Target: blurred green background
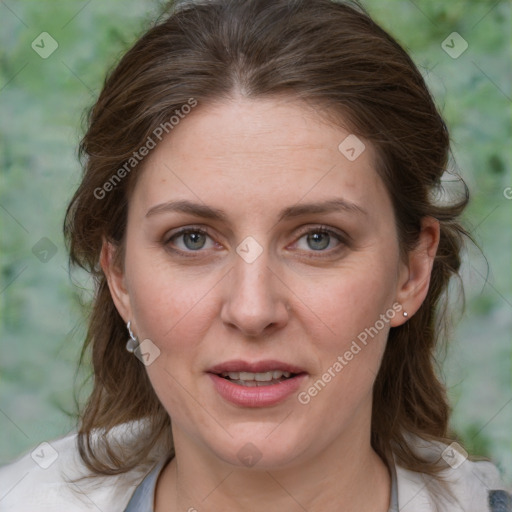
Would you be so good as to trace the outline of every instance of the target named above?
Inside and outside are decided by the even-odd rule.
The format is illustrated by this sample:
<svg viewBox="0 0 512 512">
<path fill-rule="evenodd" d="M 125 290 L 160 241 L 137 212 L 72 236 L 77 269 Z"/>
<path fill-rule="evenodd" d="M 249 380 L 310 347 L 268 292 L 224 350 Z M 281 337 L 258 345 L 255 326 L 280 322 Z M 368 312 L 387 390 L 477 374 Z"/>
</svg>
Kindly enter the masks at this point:
<svg viewBox="0 0 512 512">
<path fill-rule="evenodd" d="M 70 280 L 61 230 L 65 207 L 80 179 L 80 167 L 75 153 L 82 131 L 84 110 L 94 103 L 107 72 L 161 10 L 159 1 L 93 1 L 0 0 L 1 67 L 0 72 L 0 208 L 1 272 L 0 295 L 1 316 L 0 353 L 0 464 L 8 462 L 39 443 L 65 434 L 75 427 L 74 389 L 84 376 L 77 375 L 77 362 L 86 324 L 82 303 L 92 296 L 88 277 L 75 273 Z M 466 256 L 463 273 L 467 304 L 439 367 L 448 387 L 453 409 L 452 426 L 471 454 L 488 456 L 503 470 L 505 482 L 512 483 L 512 296 L 511 55 L 511 3 L 507 1 L 371 0 L 363 2 L 370 13 L 406 47 L 423 73 L 450 128 L 453 141 L 454 167 L 464 176 L 473 195 L 464 221 L 484 252 L 471 247 Z M 46 32 L 59 44 L 56 50 L 47 57 L 53 43 Z"/>
</svg>

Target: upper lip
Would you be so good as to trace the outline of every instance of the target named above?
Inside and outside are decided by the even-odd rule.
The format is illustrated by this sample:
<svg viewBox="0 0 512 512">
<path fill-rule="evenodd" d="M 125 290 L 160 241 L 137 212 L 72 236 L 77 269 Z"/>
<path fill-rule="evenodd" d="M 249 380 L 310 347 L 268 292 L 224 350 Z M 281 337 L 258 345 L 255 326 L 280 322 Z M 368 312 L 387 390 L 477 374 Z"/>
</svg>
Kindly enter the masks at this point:
<svg viewBox="0 0 512 512">
<path fill-rule="evenodd" d="M 250 362 L 242 360 L 231 360 L 215 365 L 206 371 L 210 373 L 220 374 L 224 372 L 239 372 L 262 373 L 272 371 L 280 370 L 296 374 L 306 372 L 301 368 L 291 364 L 275 360 L 265 360 L 254 362 Z"/>
</svg>

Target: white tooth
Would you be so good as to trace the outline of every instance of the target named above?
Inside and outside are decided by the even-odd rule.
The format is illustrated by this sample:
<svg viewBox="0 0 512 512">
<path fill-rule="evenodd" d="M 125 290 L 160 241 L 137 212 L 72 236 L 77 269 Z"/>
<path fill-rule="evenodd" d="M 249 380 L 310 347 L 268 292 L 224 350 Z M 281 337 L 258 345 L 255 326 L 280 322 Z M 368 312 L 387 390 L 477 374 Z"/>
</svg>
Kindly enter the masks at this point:
<svg viewBox="0 0 512 512">
<path fill-rule="evenodd" d="M 255 387 L 259 385 L 255 380 L 250 380 L 248 381 L 240 381 L 241 384 L 248 387 Z"/>
<path fill-rule="evenodd" d="M 271 381 L 273 376 L 273 373 L 275 372 L 270 371 L 268 372 L 262 373 L 258 373 L 254 374 L 255 376 L 255 380 L 261 382 L 267 381 Z"/>
<path fill-rule="evenodd" d="M 238 380 L 240 381 L 235 381 L 235 383 L 242 386 L 251 387 L 257 387 L 271 385 L 273 381 L 258 382 L 260 381 L 252 380 L 247 380 L 249 381 L 243 380 Z"/>
<path fill-rule="evenodd" d="M 232 380 L 236 381 L 251 382 L 255 381 L 260 382 L 269 382 L 273 380 L 277 380 L 283 378 L 288 378 L 292 375 L 290 372 L 278 370 L 273 371 L 263 372 L 256 373 L 252 372 L 223 372 L 222 375 L 224 377 L 228 377 Z"/>
<path fill-rule="evenodd" d="M 272 372 L 273 374 L 273 378 L 275 379 L 279 379 L 283 377 L 287 378 L 290 377 L 291 373 L 286 371 L 283 371 L 277 370 Z"/>
</svg>

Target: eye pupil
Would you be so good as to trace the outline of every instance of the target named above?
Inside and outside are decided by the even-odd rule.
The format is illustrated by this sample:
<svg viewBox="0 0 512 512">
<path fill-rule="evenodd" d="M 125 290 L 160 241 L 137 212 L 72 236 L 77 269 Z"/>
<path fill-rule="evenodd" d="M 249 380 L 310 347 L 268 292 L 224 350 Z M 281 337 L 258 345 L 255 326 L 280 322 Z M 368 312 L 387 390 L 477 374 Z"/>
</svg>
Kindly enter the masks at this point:
<svg viewBox="0 0 512 512">
<path fill-rule="evenodd" d="M 329 246 L 330 238 L 328 233 L 319 232 L 315 232 L 315 233 L 308 235 L 308 243 L 310 247 L 314 250 L 320 250 L 324 249 Z M 311 246 L 310 241 L 314 244 L 319 244 L 319 246 Z M 323 243 L 321 242 L 323 238 Z"/>
</svg>

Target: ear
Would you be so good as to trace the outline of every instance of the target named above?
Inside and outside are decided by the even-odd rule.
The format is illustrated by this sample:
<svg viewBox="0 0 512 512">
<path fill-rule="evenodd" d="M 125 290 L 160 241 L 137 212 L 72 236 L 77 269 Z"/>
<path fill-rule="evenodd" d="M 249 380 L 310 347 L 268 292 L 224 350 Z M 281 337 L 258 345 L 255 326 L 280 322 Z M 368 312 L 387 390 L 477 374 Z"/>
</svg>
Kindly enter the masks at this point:
<svg viewBox="0 0 512 512">
<path fill-rule="evenodd" d="M 396 296 L 396 301 L 402 305 L 402 311 L 407 313 L 407 318 L 401 314 L 395 316 L 391 322 L 391 326 L 395 327 L 404 323 L 416 313 L 425 299 L 428 293 L 433 265 L 439 243 L 440 235 L 440 228 L 439 221 L 431 217 L 424 217 L 421 222 L 421 229 L 417 246 L 407 255 L 407 261 L 401 263 L 399 278 Z"/>
<path fill-rule="evenodd" d="M 116 257 L 116 253 L 120 249 L 104 239 L 100 255 L 100 264 L 106 277 L 112 298 L 119 313 L 126 324 L 132 317 L 132 311 L 129 294 L 126 285 L 124 272 Z"/>
</svg>

